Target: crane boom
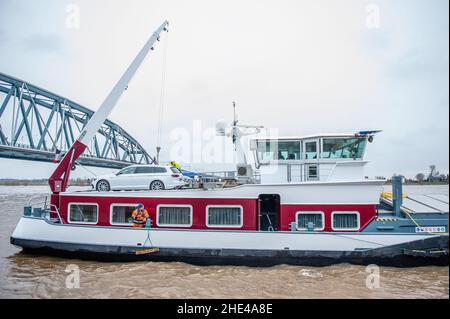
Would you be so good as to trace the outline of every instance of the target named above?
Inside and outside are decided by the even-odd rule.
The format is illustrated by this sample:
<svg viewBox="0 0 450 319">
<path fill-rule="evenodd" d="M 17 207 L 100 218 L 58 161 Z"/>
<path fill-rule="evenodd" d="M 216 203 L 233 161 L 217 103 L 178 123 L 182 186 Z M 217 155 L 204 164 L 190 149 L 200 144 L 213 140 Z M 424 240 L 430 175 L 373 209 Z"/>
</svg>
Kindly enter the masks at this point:
<svg viewBox="0 0 450 319">
<path fill-rule="evenodd" d="M 168 21 L 165 21 L 150 37 L 119 80 L 101 105 L 84 128 L 78 138 L 67 152 L 52 175 L 49 180 L 49 184 L 53 193 L 57 194 L 66 190 L 71 169 L 74 163 L 87 147 L 87 145 L 92 139 L 110 114 L 125 90 L 147 55 L 149 51 L 153 49 L 153 45 L 158 41 L 162 32 L 167 31 Z"/>
</svg>

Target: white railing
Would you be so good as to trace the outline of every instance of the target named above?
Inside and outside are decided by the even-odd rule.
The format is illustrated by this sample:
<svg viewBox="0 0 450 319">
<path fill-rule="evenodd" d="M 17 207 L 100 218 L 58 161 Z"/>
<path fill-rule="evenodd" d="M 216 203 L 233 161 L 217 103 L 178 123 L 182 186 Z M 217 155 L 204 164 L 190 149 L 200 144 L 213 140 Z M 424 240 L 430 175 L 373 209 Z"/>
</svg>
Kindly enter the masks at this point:
<svg viewBox="0 0 450 319">
<path fill-rule="evenodd" d="M 51 203 L 48 195 L 43 195 L 45 196 L 34 197 L 29 200 L 28 205 L 31 209 L 31 213 L 33 216 L 33 212 L 35 208 L 38 208 L 47 213 L 42 217 L 48 220 L 48 221 L 52 223 L 51 216 L 52 213 L 57 215 L 59 222 L 59 223 L 64 224 L 64 222 L 60 214 L 60 212 L 57 206 Z M 48 219 L 47 217 L 48 214 Z"/>
</svg>

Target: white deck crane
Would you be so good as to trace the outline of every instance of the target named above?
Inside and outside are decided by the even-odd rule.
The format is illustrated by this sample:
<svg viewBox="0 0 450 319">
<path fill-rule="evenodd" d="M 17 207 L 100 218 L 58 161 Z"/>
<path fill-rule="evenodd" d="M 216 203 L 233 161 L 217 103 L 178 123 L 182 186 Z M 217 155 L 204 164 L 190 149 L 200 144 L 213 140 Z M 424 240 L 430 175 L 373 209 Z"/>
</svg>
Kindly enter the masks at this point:
<svg viewBox="0 0 450 319">
<path fill-rule="evenodd" d="M 66 190 L 68 184 L 70 172 L 75 162 L 84 151 L 103 123 L 107 118 L 128 86 L 133 77 L 149 52 L 153 47 L 156 41 L 159 41 L 161 33 L 168 30 L 169 21 L 165 21 L 150 37 L 106 98 L 99 108 L 94 114 L 83 130 L 78 138 L 67 152 L 49 179 L 49 184 L 53 194 L 57 194 Z"/>
</svg>

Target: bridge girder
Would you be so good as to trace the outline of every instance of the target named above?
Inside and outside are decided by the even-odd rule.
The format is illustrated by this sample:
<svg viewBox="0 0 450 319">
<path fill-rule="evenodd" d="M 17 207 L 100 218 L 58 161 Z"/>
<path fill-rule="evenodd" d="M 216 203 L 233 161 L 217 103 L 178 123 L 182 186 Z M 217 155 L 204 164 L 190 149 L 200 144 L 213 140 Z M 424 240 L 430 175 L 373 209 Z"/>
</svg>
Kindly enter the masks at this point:
<svg viewBox="0 0 450 319">
<path fill-rule="evenodd" d="M 38 161 L 50 162 L 54 160 L 56 149 L 67 151 L 95 112 L 77 103 L 31 84 L 5 74 L 0 73 L 0 157 Z M 133 164 L 151 164 L 154 160 L 137 141 L 121 127 L 110 120 L 106 120 L 101 127 L 83 155 L 78 161 L 81 165 L 111 168 L 121 168 Z"/>
</svg>

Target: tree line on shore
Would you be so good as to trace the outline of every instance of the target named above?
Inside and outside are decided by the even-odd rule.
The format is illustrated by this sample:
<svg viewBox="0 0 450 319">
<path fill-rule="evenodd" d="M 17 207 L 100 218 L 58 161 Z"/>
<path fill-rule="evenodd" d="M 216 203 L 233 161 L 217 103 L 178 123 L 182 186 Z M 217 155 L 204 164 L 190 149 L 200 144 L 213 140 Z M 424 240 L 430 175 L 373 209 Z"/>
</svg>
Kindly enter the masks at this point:
<svg viewBox="0 0 450 319">
<path fill-rule="evenodd" d="M 48 179 L 44 178 L 46 179 L 0 179 L 0 185 L 7 186 L 29 186 L 48 185 Z M 78 179 L 70 179 L 69 184 L 69 186 L 86 186 L 90 185 L 90 184 L 88 179 L 76 178 Z"/>
<path fill-rule="evenodd" d="M 398 176 L 402 177 L 404 183 L 430 184 L 448 184 L 449 182 L 449 174 L 442 174 L 437 170 L 435 165 L 430 165 L 428 174 L 421 173 L 417 173 L 414 178 L 410 179 L 409 179 L 402 175 L 398 174 L 394 174 L 394 176 Z"/>
</svg>

